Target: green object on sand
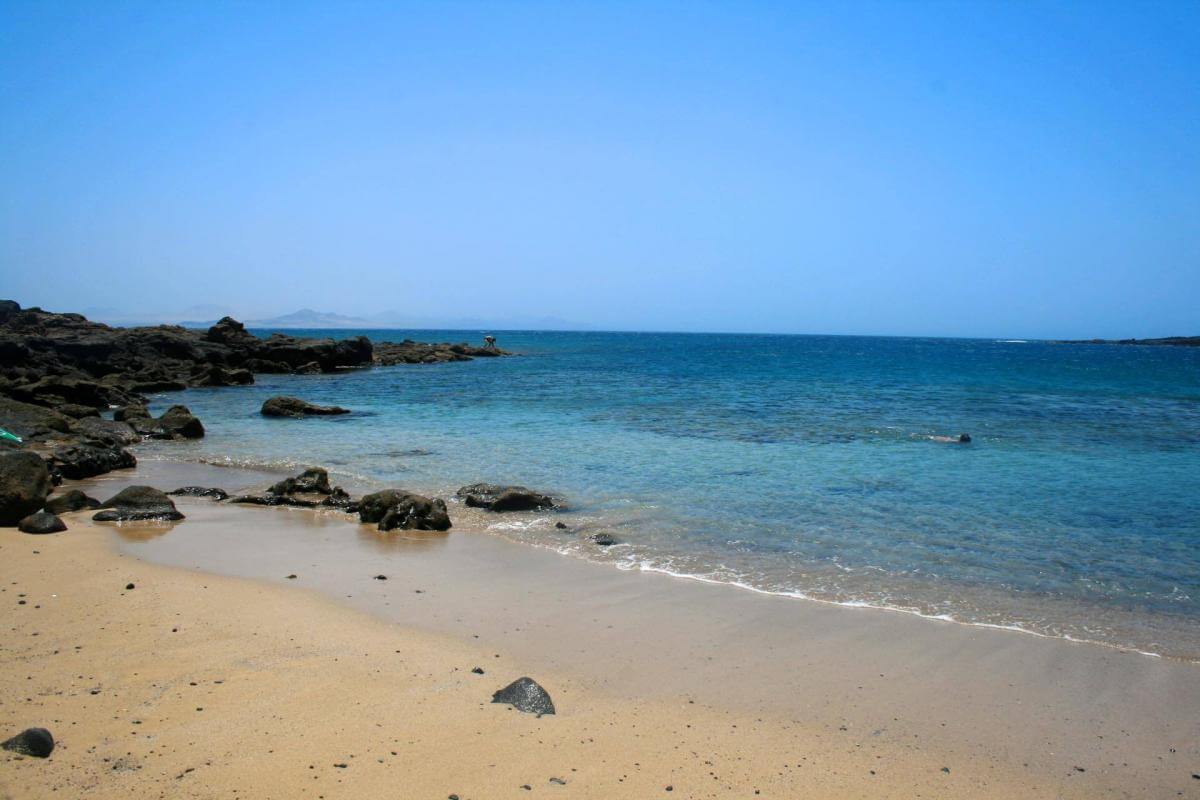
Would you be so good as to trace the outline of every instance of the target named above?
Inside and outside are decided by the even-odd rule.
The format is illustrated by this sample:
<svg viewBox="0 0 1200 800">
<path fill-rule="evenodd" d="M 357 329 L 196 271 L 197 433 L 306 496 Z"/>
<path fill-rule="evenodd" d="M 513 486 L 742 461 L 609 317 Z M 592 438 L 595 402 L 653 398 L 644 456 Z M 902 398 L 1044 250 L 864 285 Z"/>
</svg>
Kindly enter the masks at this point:
<svg viewBox="0 0 1200 800">
<path fill-rule="evenodd" d="M 19 444 L 22 443 L 22 439 L 15 435 L 4 429 L 0 428 L 0 439 L 12 441 Z"/>
</svg>

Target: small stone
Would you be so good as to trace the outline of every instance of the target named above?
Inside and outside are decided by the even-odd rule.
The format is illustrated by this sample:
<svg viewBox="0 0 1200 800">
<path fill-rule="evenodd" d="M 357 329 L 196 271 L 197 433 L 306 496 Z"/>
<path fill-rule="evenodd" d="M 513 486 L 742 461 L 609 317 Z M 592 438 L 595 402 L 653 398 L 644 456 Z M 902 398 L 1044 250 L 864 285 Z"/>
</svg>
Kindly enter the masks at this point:
<svg viewBox="0 0 1200 800">
<path fill-rule="evenodd" d="M 288 579 L 296 579 L 298 575 L 294 574 L 290 574 L 285 578 Z"/>
<path fill-rule="evenodd" d="M 560 521 L 555 523 L 555 528 L 560 530 L 564 530 L 568 527 L 567 526 L 566 524 Z"/>
<path fill-rule="evenodd" d="M 673 790 L 673 785 L 668 785 L 665 787 L 665 791 L 670 792 L 674 791 Z"/>
<path fill-rule="evenodd" d="M 382 574 L 381 574 L 374 576 L 374 579 L 380 581 L 384 581 L 388 580 L 387 576 Z"/>
<path fill-rule="evenodd" d="M 133 583 L 128 583 L 125 587 L 126 590 L 131 590 L 135 589 L 135 584 Z"/>
<path fill-rule="evenodd" d="M 46 728 L 29 728 L 0 744 L 3 749 L 25 755 L 40 758 L 49 757 L 55 746 L 54 738 Z"/>
<path fill-rule="evenodd" d="M 950 773 L 950 769 L 947 767 L 943 767 L 942 769 L 941 767 L 941 772 L 948 774 Z"/>
<path fill-rule="evenodd" d="M 528 677 L 522 677 L 493 694 L 492 702 L 509 704 L 519 711 L 526 713 L 533 713 L 539 716 L 546 714 L 553 715 L 555 710 L 552 700 L 544 688 Z"/>
<path fill-rule="evenodd" d="M 552 777 L 548 780 L 551 784 L 562 785 L 566 785 L 566 781 L 560 778 L 556 777 Z"/>
<path fill-rule="evenodd" d="M 476 666 L 478 667 L 474 667 L 471 671 L 472 673 L 481 675 L 485 674 L 484 670 L 480 667 Z"/>
</svg>

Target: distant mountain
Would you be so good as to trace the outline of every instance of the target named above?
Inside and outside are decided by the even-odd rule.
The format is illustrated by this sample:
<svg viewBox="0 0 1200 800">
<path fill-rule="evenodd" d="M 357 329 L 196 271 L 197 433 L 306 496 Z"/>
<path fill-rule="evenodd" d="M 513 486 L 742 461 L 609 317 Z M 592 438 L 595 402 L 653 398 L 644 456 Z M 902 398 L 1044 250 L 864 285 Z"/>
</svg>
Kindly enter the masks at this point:
<svg viewBox="0 0 1200 800">
<path fill-rule="evenodd" d="M 257 328 L 370 328 L 378 326 L 367 319 L 338 314 L 331 312 L 320 312 L 307 308 L 288 314 L 266 319 L 245 320 L 246 327 Z"/>
<path fill-rule="evenodd" d="M 306 308 L 292 313 L 269 318 L 243 320 L 244 324 L 250 329 L 343 329 L 486 330 L 591 330 L 590 326 L 555 317 L 516 317 L 504 318 L 419 316 L 400 311 L 387 311 L 363 317 L 350 316 L 331 312 L 321 312 Z M 207 320 L 186 320 L 176 323 L 187 328 L 207 328 L 215 324 L 217 319 Z"/>
</svg>

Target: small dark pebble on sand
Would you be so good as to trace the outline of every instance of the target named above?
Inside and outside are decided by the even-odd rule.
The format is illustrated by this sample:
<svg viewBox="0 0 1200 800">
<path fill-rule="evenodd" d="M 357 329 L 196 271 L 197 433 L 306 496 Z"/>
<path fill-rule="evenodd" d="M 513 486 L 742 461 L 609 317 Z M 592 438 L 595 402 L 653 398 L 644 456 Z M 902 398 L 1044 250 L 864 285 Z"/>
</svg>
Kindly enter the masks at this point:
<svg viewBox="0 0 1200 800">
<path fill-rule="evenodd" d="M 548 780 L 551 784 L 562 785 L 566 785 L 566 781 L 560 778 L 556 777 L 552 777 Z"/>
<path fill-rule="evenodd" d="M 566 524 L 560 521 L 555 523 L 555 528 L 557 529 L 564 530 L 568 527 L 567 526 Z"/>
<path fill-rule="evenodd" d="M 674 791 L 673 790 L 673 785 L 668 785 L 665 787 L 665 791 L 670 792 Z"/>
<path fill-rule="evenodd" d="M 286 579 L 294 579 L 298 578 L 296 574 L 290 574 L 286 576 Z"/>
<path fill-rule="evenodd" d="M 531 785 L 526 784 L 519 787 L 527 791 L 531 791 L 532 789 Z"/>
<path fill-rule="evenodd" d="M 0 744 L 3 749 L 20 754 L 40 758 L 47 758 L 56 746 L 52 734 L 45 728 L 29 728 Z"/>
<path fill-rule="evenodd" d="M 456 794 L 449 794 L 447 800 L 460 800 L 459 796 Z"/>
<path fill-rule="evenodd" d="M 128 583 L 125 587 L 126 590 L 132 590 L 136 587 L 134 583 Z"/>
<path fill-rule="evenodd" d="M 948 774 L 950 773 L 950 769 L 947 767 L 943 767 L 942 769 L 941 767 L 941 772 Z"/>
<path fill-rule="evenodd" d="M 480 667 L 474 667 L 471 671 L 472 673 L 481 675 L 485 674 L 483 669 Z"/>
<path fill-rule="evenodd" d="M 388 580 L 387 576 L 382 574 L 381 574 L 374 576 L 374 579 L 380 581 L 384 581 Z"/>
<path fill-rule="evenodd" d="M 1086 771 L 1085 768 L 1080 767 L 1075 765 L 1074 770 L 1079 772 L 1082 773 Z"/>
</svg>

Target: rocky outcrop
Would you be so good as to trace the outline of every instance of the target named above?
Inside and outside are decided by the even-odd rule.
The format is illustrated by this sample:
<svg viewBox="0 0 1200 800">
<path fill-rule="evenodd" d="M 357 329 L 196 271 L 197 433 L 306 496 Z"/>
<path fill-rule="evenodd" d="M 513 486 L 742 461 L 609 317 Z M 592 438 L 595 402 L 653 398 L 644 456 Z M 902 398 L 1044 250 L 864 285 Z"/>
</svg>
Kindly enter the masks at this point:
<svg viewBox="0 0 1200 800">
<path fill-rule="evenodd" d="M 444 501 L 437 498 L 430 498 L 396 489 L 390 489 L 364 496 L 359 502 L 358 511 L 361 523 L 376 523 L 379 531 L 398 529 L 444 531 L 452 527 Z"/>
<path fill-rule="evenodd" d="M 87 509 L 99 508 L 101 504 L 98 500 L 90 497 L 78 489 L 73 489 L 45 500 L 44 510 L 52 514 L 62 514 Z"/>
<path fill-rule="evenodd" d="M 60 518 L 54 514 L 46 511 L 39 511 L 25 517 L 18 522 L 18 530 L 25 533 L 34 534 L 49 534 L 67 530 L 66 526 Z"/>
<path fill-rule="evenodd" d="M 174 503 L 164 492 L 149 486 L 137 485 L 126 488 L 101 505 L 102 510 L 91 518 L 96 521 L 131 521 L 154 520 L 172 521 L 184 519 L 184 515 L 176 509 Z"/>
<path fill-rule="evenodd" d="M 560 508 L 562 504 L 550 496 L 536 492 L 522 486 L 507 486 L 484 483 L 478 483 L 460 488 L 456 493 L 468 507 L 476 507 L 498 512 L 513 511 L 543 510 Z"/>
<path fill-rule="evenodd" d="M 275 396 L 264 402 L 261 408 L 261 414 L 265 416 L 298 418 L 308 416 L 340 415 L 350 413 L 349 409 L 342 408 L 337 406 L 319 406 L 297 398 L 288 396 Z"/>
<path fill-rule="evenodd" d="M 44 460 L 36 454 L 27 451 L 0 452 L 0 526 L 15 526 L 21 519 L 39 510 L 43 505 L 52 488 L 50 473 Z"/>
<path fill-rule="evenodd" d="M 522 677 L 494 693 L 492 699 L 492 703 L 502 703 L 511 705 L 519 711 L 539 715 L 555 715 L 555 708 L 548 692 L 535 681 L 528 677 Z"/>
<path fill-rule="evenodd" d="M 114 470 L 135 467 L 137 462 L 133 454 L 121 447 L 90 444 L 71 445 L 54 450 L 50 459 L 52 467 L 65 478 L 75 480 L 97 476 Z"/>
<path fill-rule="evenodd" d="M 357 505 L 345 490 L 340 487 L 330 485 L 327 471 L 319 467 L 307 469 L 299 475 L 281 480 L 269 487 L 265 493 L 240 495 L 230 499 L 231 503 L 260 505 L 265 506 L 287 506 L 307 508 L 327 507 L 338 508 L 349 511 L 357 509 Z"/>
<path fill-rule="evenodd" d="M 510 355 L 508 352 L 494 348 L 476 347 L 464 343 L 456 344 L 438 344 L 418 343 L 408 338 L 400 342 L 378 342 L 374 344 L 374 363 L 380 366 L 388 366 L 400 364 L 427 364 L 460 361 L 468 361 L 478 357 L 486 358 Z"/>
</svg>

